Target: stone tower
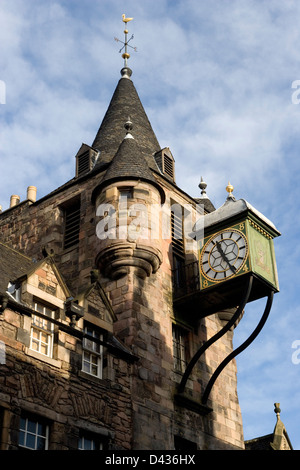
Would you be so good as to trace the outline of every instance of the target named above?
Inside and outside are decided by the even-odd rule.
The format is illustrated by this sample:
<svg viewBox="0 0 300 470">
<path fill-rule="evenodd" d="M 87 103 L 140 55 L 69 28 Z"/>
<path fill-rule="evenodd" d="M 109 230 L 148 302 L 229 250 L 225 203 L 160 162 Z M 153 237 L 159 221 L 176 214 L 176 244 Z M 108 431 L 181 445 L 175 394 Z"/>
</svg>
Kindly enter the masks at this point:
<svg viewBox="0 0 300 470">
<path fill-rule="evenodd" d="M 216 366 L 232 351 L 233 327 L 210 348 L 194 367 L 183 394 L 178 394 L 178 387 L 187 364 L 201 345 L 222 328 L 231 317 L 231 311 L 221 312 L 207 316 L 195 308 L 177 308 L 176 297 L 182 286 L 197 285 L 197 246 L 186 228 L 192 229 L 199 215 L 198 207 L 201 203 L 202 217 L 215 209 L 205 194 L 205 183 L 201 183 L 202 197 L 191 196 L 177 186 L 175 176 L 175 161 L 169 148 L 161 149 L 131 78 L 132 72 L 126 65 L 121 72 L 121 76 L 92 146 L 83 143 L 76 156 L 76 172 L 75 177 L 40 200 L 29 198 L 12 206 L 0 215 L 2 263 L 1 292 L 0 338 L 5 348 L 6 359 L 0 367 L 0 414 L 3 423 L 1 448 L 15 448 L 26 445 L 15 436 L 26 435 L 25 424 L 35 419 L 45 420 L 49 429 L 48 449 L 74 449 L 84 430 L 88 433 L 88 440 L 100 443 L 100 448 L 144 450 L 169 450 L 244 449 L 242 421 L 237 392 L 236 365 L 233 360 L 218 378 L 205 405 L 200 402 L 203 391 Z M 36 318 L 47 319 L 52 326 L 43 335 L 52 334 L 51 355 L 33 336 L 43 330 Z M 38 300 L 49 309 L 37 309 Z"/>
</svg>

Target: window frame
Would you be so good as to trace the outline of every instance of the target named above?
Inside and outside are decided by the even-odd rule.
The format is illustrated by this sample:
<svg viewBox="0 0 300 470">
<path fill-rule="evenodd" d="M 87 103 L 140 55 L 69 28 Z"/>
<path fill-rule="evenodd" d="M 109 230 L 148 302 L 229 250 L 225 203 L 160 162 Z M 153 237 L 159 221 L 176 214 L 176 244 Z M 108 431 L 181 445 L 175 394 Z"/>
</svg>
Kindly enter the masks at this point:
<svg viewBox="0 0 300 470">
<path fill-rule="evenodd" d="M 18 446 L 23 449 L 34 450 L 48 450 L 49 444 L 49 433 L 50 427 L 48 423 L 42 418 L 35 416 L 25 414 L 20 417 Z M 28 436 L 34 436 L 34 447 L 26 445 L 27 440 Z M 40 440 L 41 438 L 44 442 L 44 447 L 41 449 L 37 447 L 38 440 Z M 35 424 L 35 431 L 29 431 L 29 422 Z M 44 434 L 39 434 L 39 427 L 42 426 L 45 430 Z M 21 435 L 24 434 L 22 441 L 24 442 L 21 445 Z M 23 422 L 25 422 L 25 428 L 22 427 Z"/>
<path fill-rule="evenodd" d="M 173 369 L 175 372 L 184 373 L 188 362 L 188 331 L 176 323 L 172 323 L 172 349 L 173 365 Z"/>
<path fill-rule="evenodd" d="M 93 377 L 101 379 L 103 378 L 103 360 L 104 350 L 103 345 L 99 341 L 103 342 L 104 336 L 103 331 L 95 325 L 89 323 L 85 323 L 83 331 L 85 336 L 83 337 L 82 346 L 82 372 L 83 372 Z M 97 372 L 95 374 L 92 370 L 96 368 Z"/>
<path fill-rule="evenodd" d="M 123 201 L 134 198 L 134 189 L 132 186 L 128 186 L 124 187 L 120 186 L 121 187 L 118 187 L 119 194 L 119 198 Z"/>
<path fill-rule="evenodd" d="M 38 313 L 36 314 L 32 314 L 30 332 L 30 340 L 29 349 L 42 355 L 46 357 L 53 358 L 54 332 L 54 323 L 50 320 L 55 318 L 55 308 L 51 307 L 40 301 L 34 300 L 33 305 L 33 309 Z M 47 353 L 43 352 L 41 349 L 44 344 L 47 349 Z M 45 335 L 47 338 L 47 342 L 42 340 L 42 335 Z M 37 332 L 37 337 L 33 336 L 34 331 Z M 38 345 L 37 349 L 33 347 L 34 343 Z M 41 308 L 42 311 L 38 310 L 38 307 Z M 50 326 L 45 326 L 48 322 Z M 45 317 L 49 317 L 48 321 Z M 39 312 L 42 316 L 38 315 Z"/>
<path fill-rule="evenodd" d="M 103 450 L 104 448 L 104 444 L 102 440 L 96 435 L 88 433 L 82 432 L 81 432 L 78 439 L 78 450 L 85 450 L 92 451 L 97 450 L 95 451 Z M 91 443 L 91 446 L 85 446 L 89 443 Z"/>
</svg>

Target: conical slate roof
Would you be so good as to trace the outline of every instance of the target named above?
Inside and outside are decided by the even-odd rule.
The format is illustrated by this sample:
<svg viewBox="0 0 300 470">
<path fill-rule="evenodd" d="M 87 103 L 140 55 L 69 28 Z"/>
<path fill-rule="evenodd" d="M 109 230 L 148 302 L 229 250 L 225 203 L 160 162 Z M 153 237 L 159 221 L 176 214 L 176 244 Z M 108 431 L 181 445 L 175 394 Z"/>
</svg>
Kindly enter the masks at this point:
<svg viewBox="0 0 300 470">
<path fill-rule="evenodd" d="M 161 187 L 157 182 L 144 156 L 140 146 L 130 132 L 132 129 L 132 123 L 128 120 L 125 126 L 127 133 L 123 139 L 115 155 L 110 163 L 105 175 L 97 189 L 97 191 L 106 186 L 116 181 L 129 180 L 139 180 L 148 182 L 158 189 L 164 202 L 165 197 L 164 193 Z"/>
<path fill-rule="evenodd" d="M 123 68 L 121 72 L 122 77 L 119 81 L 101 125 L 95 138 L 92 147 L 100 151 L 99 165 L 107 164 L 112 160 L 115 155 L 124 136 L 124 124 L 129 116 L 134 123 L 135 131 L 135 137 L 139 143 L 140 150 L 149 167 L 157 170 L 157 166 L 153 157 L 154 153 L 160 150 L 160 146 L 146 114 L 134 85 L 130 77 L 132 72 L 129 68 Z"/>
</svg>

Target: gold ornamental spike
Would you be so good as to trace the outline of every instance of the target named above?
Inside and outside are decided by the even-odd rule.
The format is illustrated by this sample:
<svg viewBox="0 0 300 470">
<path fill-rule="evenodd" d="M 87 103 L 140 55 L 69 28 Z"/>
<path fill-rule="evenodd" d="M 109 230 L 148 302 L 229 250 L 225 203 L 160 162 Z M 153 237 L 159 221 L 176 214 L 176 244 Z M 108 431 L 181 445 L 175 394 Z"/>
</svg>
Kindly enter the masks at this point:
<svg viewBox="0 0 300 470">
<path fill-rule="evenodd" d="M 228 184 L 226 188 L 226 190 L 229 194 L 228 198 L 229 197 L 232 197 L 232 193 L 234 189 L 234 188 L 229 181 Z"/>
</svg>

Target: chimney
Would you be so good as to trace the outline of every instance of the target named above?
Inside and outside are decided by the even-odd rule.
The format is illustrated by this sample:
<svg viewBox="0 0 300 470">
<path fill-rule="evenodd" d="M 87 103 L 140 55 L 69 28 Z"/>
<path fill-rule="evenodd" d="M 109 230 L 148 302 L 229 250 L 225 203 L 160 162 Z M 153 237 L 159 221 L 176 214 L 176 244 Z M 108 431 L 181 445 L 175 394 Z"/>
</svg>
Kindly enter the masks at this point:
<svg viewBox="0 0 300 470">
<path fill-rule="evenodd" d="M 31 201 L 32 203 L 36 202 L 36 198 L 37 188 L 34 186 L 29 186 L 27 189 L 27 200 Z"/>
<path fill-rule="evenodd" d="M 19 204 L 20 202 L 20 197 L 17 195 L 12 195 L 10 199 L 10 208 L 11 208 Z"/>
</svg>

